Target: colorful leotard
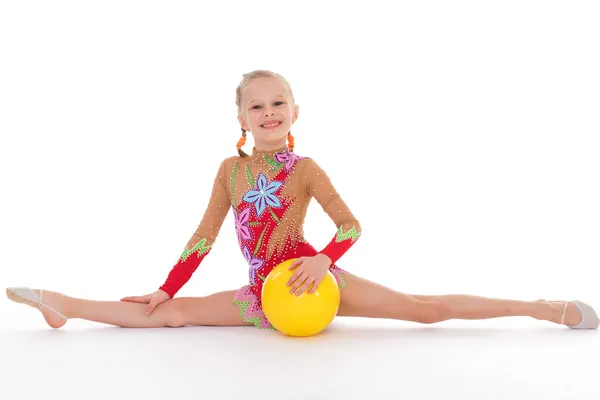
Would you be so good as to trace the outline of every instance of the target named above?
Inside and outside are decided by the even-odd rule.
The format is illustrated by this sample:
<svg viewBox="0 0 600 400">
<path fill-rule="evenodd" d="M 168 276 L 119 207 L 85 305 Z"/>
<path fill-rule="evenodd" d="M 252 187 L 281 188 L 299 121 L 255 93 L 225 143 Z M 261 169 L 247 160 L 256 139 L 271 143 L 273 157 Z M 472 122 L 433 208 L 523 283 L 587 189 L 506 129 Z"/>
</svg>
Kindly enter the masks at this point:
<svg viewBox="0 0 600 400">
<path fill-rule="evenodd" d="M 262 329 L 274 329 L 262 313 L 261 294 L 263 281 L 273 268 L 287 259 L 324 253 L 333 261 L 329 270 L 335 277 L 341 289 L 346 286 L 342 273 L 348 273 L 334 264 L 354 244 L 361 234 L 360 224 L 342 199 L 324 170 L 311 158 L 298 156 L 285 147 L 276 150 L 260 151 L 254 148 L 251 155 L 245 157 L 235 156 L 224 159 L 215 178 L 209 203 L 201 221 L 164 283 L 160 288 L 173 297 L 189 279 L 209 252 L 230 209 L 233 208 L 235 228 L 240 249 L 249 266 L 249 283 L 237 291 L 232 301 L 240 307 L 241 319 Z M 314 197 L 338 228 L 329 244 L 318 253 L 303 237 L 303 225 L 309 202 Z"/>
</svg>

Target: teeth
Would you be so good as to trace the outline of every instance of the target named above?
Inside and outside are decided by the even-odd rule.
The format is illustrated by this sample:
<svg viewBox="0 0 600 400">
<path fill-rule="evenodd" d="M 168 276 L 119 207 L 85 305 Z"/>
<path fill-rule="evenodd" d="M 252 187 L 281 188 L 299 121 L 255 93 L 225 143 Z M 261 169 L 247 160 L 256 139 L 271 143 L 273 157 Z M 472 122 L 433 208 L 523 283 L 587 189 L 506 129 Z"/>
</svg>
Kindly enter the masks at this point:
<svg viewBox="0 0 600 400">
<path fill-rule="evenodd" d="M 278 121 L 277 123 L 270 124 L 266 124 L 262 126 L 264 127 L 272 127 L 276 126 L 280 124 Z"/>
</svg>

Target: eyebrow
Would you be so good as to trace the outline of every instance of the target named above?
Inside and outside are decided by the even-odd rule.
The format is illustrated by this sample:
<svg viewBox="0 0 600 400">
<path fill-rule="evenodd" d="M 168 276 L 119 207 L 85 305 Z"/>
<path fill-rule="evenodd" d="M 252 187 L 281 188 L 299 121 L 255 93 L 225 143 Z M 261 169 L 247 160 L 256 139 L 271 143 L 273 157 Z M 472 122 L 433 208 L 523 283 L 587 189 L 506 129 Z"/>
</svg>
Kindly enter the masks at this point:
<svg viewBox="0 0 600 400">
<path fill-rule="evenodd" d="M 256 99 L 254 100 L 252 100 L 248 103 L 251 103 L 256 102 L 261 100 Z M 285 99 L 285 96 L 281 94 L 279 94 L 274 97 L 284 97 Z"/>
</svg>

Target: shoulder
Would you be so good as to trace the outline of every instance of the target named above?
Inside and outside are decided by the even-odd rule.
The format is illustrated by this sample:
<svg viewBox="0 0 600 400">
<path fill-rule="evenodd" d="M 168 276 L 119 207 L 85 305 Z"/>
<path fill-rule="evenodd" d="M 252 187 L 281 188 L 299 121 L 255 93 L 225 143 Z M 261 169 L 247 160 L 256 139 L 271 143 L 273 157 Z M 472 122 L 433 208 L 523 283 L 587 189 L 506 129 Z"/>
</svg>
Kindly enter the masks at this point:
<svg viewBox="0 0 600 400">
<path fill-rule="evenodd" d="M 244 160 L 245 159 L 239 156 L 240 155 L 236 155 L 234 156 L 229 156 L 223 159 L 222 160 L 220 164 L 220 169 L 224 170 L 225 171 L 231 171 L 235 165 L 235 164 L 240 162 L 240 160 Z"/>
<path fill-rule="evenodd" d="M 329 178 L 328 174 L 323 167 L 318 161 L 311 157 L 304 157 L 299 159 L 297 164 L 298 172 L 297 172 L 301 177 L 301 179 L 305 181 L 307 185 L 311 186 L 315 182 L 321 182 Z"/>
<path fill-rule="evenodd" d="M 232 166 L 238 161 L 243 158 L 238 155 L 234 155 L 236 156 L 231 156 L 227 157 L 222 160 L 221 164 L 227 167 L 231 167 Z"/>
<path fill-rule="evenodd" d="M 318 161 L 311 157 L 305 156 L 298 156 L 297 164 L 297 168 L 302 171 L 306 173 L 317 172 L 321 170 L 323 170 L 318 162 Z"/>
<path fill-rule="evenodd" d="M 226 179 L 230 176 L 233 170 L 235 165 L 241 158 L 240 156 L 228 156 L 230 157 L 223 158 L 218 166 L 218 170 L 217 174 L 220 180 Z"/>
</svg>

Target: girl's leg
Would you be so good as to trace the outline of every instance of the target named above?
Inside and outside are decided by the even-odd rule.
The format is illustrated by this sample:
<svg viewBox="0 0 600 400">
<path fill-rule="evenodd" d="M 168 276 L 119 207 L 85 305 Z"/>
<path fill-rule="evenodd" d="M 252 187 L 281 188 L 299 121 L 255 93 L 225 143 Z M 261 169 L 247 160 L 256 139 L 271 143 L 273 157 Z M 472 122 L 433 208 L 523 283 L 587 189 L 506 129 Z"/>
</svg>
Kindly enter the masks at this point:
<svg viewBox="0 0 600 400">
<path fill-rule="evenodd" d="M 526 316 L 541 320 L 545 320 L 556 323 L 560 323 L 565 302 L 548 302 L 543 300 L 531 301 L 526 301 L 499 299 L 466 295 L 447 295 L 431 296 L 406 294 L 391 289 L 384 286 L 350 274 L 344 274 L 347 286 L 341 291 L 341 301 L 338 316 L 397 319 L 429 324 L 452 319 L 484 319 L 513 316 Z M 580 322 L 581 314 L 573 304 L 569 302 L 564 323 L 571 326 Z"/>
<path fill-rule="evenodd" d="M 250 325 L 242 321 L 239 308 L 232 301 L 235 290 L 216 293 L 205 297 L 184 297 L 171 299 L 157 306 L 152 314 L 147 317 L 144 313 L 147 304 L 121 301 L 98 301 L 74 298 L 55 292 L 43 290 L 43 303 L 54 308 L 70 319 L 77 318 L 122 327 L 140 328 L 161 327 L 179 327 L 187 325 L 232 326 Z M 61 317 L 46 308 L 39 309 L 50 326 L 58 328 L 67 322 Z"/>
</svg>

